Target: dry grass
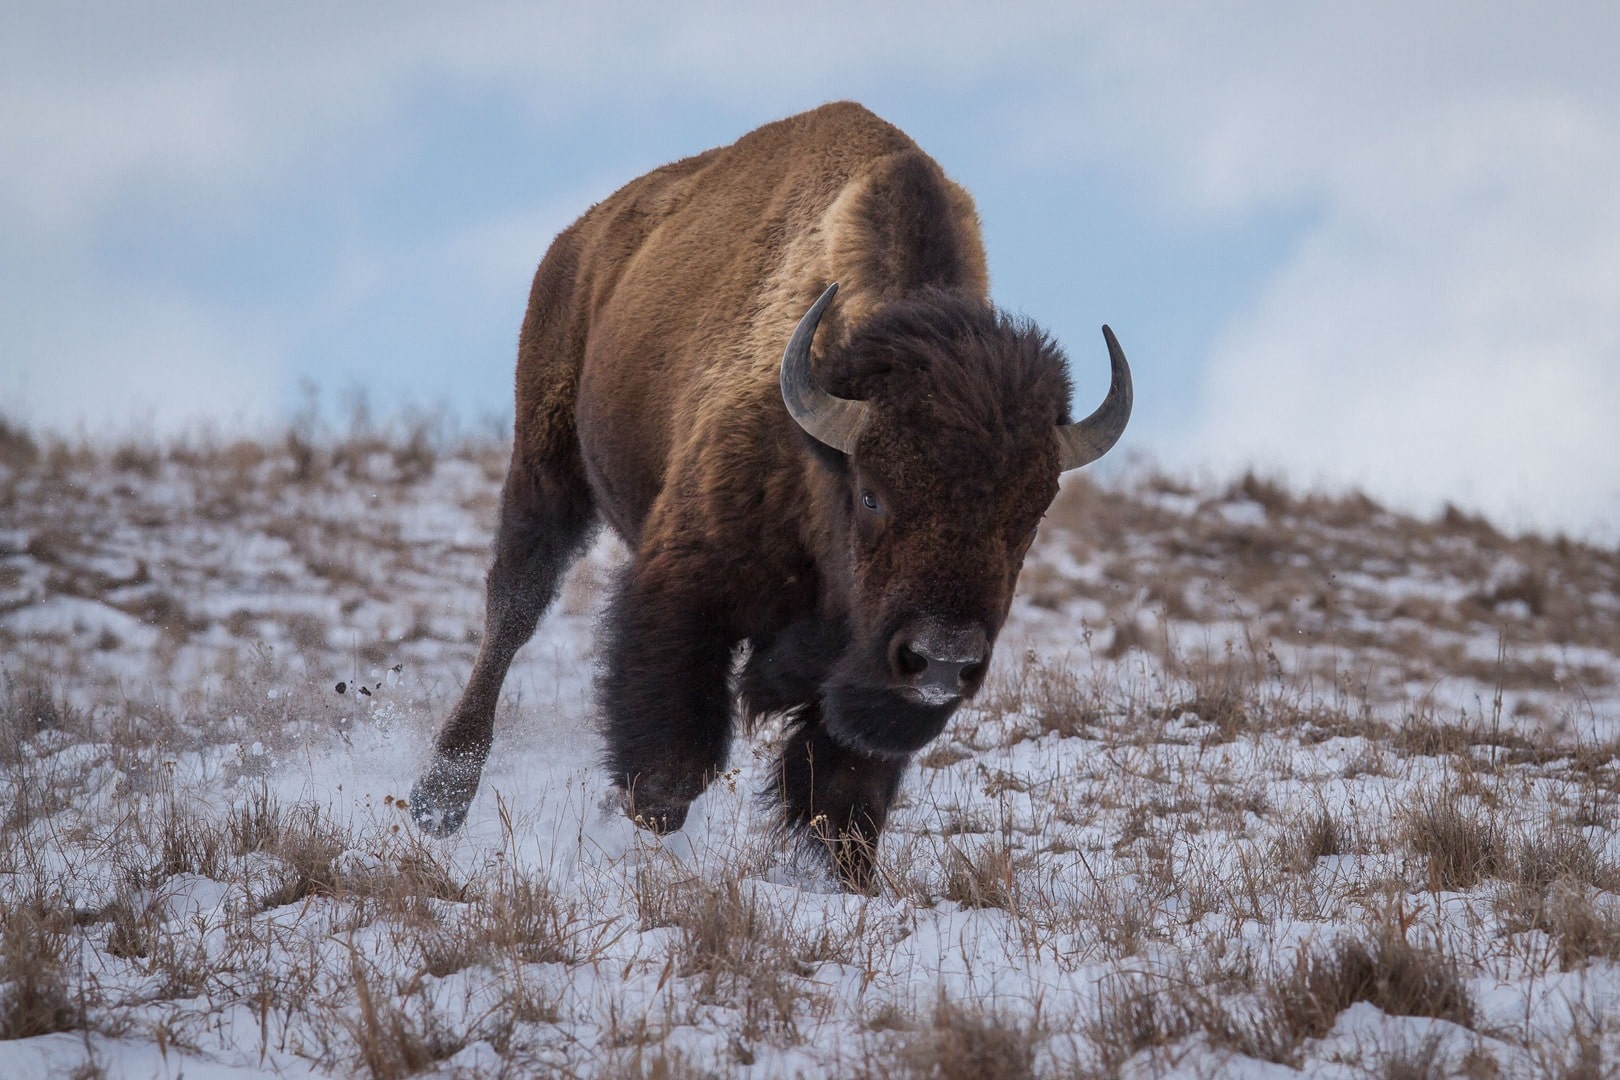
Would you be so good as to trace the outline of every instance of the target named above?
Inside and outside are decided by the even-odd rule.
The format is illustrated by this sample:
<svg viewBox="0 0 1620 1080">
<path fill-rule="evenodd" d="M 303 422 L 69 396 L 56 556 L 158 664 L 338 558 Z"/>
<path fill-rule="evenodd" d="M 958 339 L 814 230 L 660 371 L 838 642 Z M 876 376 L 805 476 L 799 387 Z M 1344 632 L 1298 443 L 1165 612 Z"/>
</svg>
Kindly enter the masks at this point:
<svg viewBox="0 0 1620 1080">
<path fill-rule="evenodd" d="M 1264 1005 L 1245 998 L 1238 1006 L 1213 987 L 1182 981 L 1157 988 L 1140 980 L 1128 980 L 1109 987 L 1101 997 L 1096 1015 L 1086 1024 L 1085 1032 L 1092 1049 L 1091 1074 L 1109 1077 L 1121 1076 L 1127 1063 L 1144 1053 L 1150 1061 L 1160 1061 L 1191 1036 L 1200 1035 L 1222 1051 L 1286 1065 L 1295 1062 L 1297 1043 Z"/>
<path fill-rule="evenodd" d="M 1270 985 L 1269 993 L 1280 1022 L 1295 1039 L 1317 1037 L 1326 1033 L 1343 1010 L 1358 1002 L 1367 1002 L 1390 1015 L 1436 1018 L 1471 1028 L 1477 1011 L 1453 959 L 1432 948 L 1412 944 L 1396 923 L 1383 924 L 1366 937 L 1343 939 L 1325 951 L 1302 953 L 1292 973 Z"/>
<path fill-rule="evenodd" d="M 1018 891 L 1015 865 L 1019 858 L 1017 851 L 1003 839 L 966 847 L 953 843 L 945 845 L 946 871 L 944 881 L 943 898 L 967 908 L 988 908 L 1010 911 L 1014 908 Z"/>
<path fill-rule="evenodd" d="M 1620 960 L 1620 868 L 1602 856 L 1583 834 L 1568 828 L 1556 826 L 1523 836 L 1515 843 L 1504 868 L 1505 887 L 1495 901 L 1511 932 L 1539 931 L 1547 936 L 1548 948 L 1559 968 L 1566 971 L 1597 960 Z"/>
<path fill-rule="evenodd" d="M 1084 678 L 1074 665 L 1054 662 L 1031 651 L 1024 655 L 1012 676 L 997 676 L 985 696 L 984 710 L 994 714 L 1020 713 L 1033 720 L 1039 734 L 1054 733 L 1063 738 L 1089 735 L 1109 710 L 1104 687 L 1098 680 Z"/>
<path fill-rule="evenodd" d="M 40 673 L 26 668 L 15 673 L 8 666 L 0 675 L 0 767 L 18 767 L 28 760 L 27 750 L 42 732 L 59 732 L 72 738 L 83 739 L 91 733 L 88 717 L 68 702 L 61 690 Z"/>
<path fill-rule="evenodd" d="M 550 880 L 509 870 L 488 884 L 482 893 L 473 897 L 465 885 L 448 897 L 443 889 L 418 885 L 398 894 L 412 904 L 427 899 L 453 899 L 466 905 L 453 919 L 442 919 L 415 908 L 418 925 L 410 935 L 426 973 L 441 978 L 478 965 L 510 973 L 510 1003 L 515 1010 L 532 1019 L 555 1018 L 555 1006 L 536 994 L 516 973 L 527 964 L 581 964 L 597 956 L 603 940 L 573 902 L 562 897 Z"/>
<path fill-rule="evenodd" d="M 844 942 L 830 930 L 807 932 L 796 928 L 788 914 L 762 903 L 745 884 L 730 874 L 717 881 L 673 876 L 670 869 L 643 870 L 637 881 L 637 899 L 644 927 L 674 927 L 679 933 L 666 973 L 687 980 L 694 1001 L 726 1006 L 740 1012 L 742 1037 L 750 1041 L 762 1038 L 797 1040 L 801 1018 L 814 1003 L 814 991 L 806 980 L 820 963 L 844 956 Z"/>
<path fill-rule="evenodd" d="M 712 1070 L 702 1067 L 681 1051 L 656 1044 L 638 1043 L 630 1047 L 614 1051 L 605 1057 L 601 1063 L 600 1075 L 631 1080 L 710 1080 L 718 1074 Z"/>
<path fill-rule="evenodd" d="M 914 1017 L 895 1012 L 885 1018 L 882 1026 L 898 1030 L 899 1038 L 888 1040 L 846 1074 L 860 1080 L 1032 1080 L 1036 1075 L 1036 1053 L 1044 1034 L 1035 1020 L 979 1004 L 954 1001 L 941 995 L 929 1012 Z"/>
<path fill-rule="evenodd" d="M 14 469 L 23 469 L 33 465 L 39 457 L 40 452 L 38 443 L 30 430 L 0 415 L 0 465 Z"/>
<path fill-rule="evenodd" d="M 357 955 L 351 961 L 349 990 L 356 1008 L 343 1014 L 342 1023 L 347 1029 L 359 1063 L 373 1080 L 401 1080 L 430 1068 L 452 1056 L 466 1044 L 469 1033 L 456 1031 L 433 1011 L 431 1004 L 422 995 L 402 994 L 395 988 L 374 986 L 375 975 Z"/>
<path fill-rule="evenodd" d="M 1451 1074 L 1443 1054 L 1443 1040 L 1438 1036 L 1430 1036 L 1413 1047 L 1398 1047 L 1384 1055 L 1381 1061 L 1377 1063 L 1375 1075 L 1385 1080 L 1443 1080 Z M 1488 1075 L 1495 1075 L 1489 1071 L 1495 1064 L 1485 1067 Z"/>
<path fill-rule="evenodd" d="M 1301 816 L 1289 824 L 1278 841 L 1278 861 L 1293 873 L 1309 873 L 1321 859 L 1345 853 L 1350 847 L 1348 829 L 1327 805 L 1319 805 L 1314 811 Z"/>
<path fill-rule="evenodd" d="M 315 807 L 295 807 L 272 833 L 264 838 L 267 843 L 265 850 L 279 860 L 283 868 L 283 884 L 260 899 L 261 904 L 267 910 L 313 898 L 337 896 L 342 876 L 336 865 L 337 859 L 348 849 L 347 838 Z"/>
<path fill-rule="evenodd" d="M 1615 1023 L 1612 1013 L 1579 1007 L 1575 1010 L 1573 1023 L 1568 1041 L 1539 1045 L 1533 1049 L 1539 1074 L 1553 1080 L 1608 1080 L 1616 1075 L 1616 1068 L 1620 1061 L 1611 1050 L 1606 1050 L 1605 1038 L 1613 1033 Z"/>
<path fill-rule="evenodd" d="M 1559 880 L 1540 890 L 1518 889 L 1501 902 L 1511 928 L 1541 931 L 1547 935 L 1552 953 L 1559 968 L 1568 971 L 1595 961 L 1620 961 L 1620 906 L 1613 895 L 1602 896 L 1574 881 Z"/>
<path fill-rule="evenodd" d="M 1426 858 L 1428 887 L 1437 890 L 1458 891 L 1470 889 L 1486 877 L 1498 875 L 1504 867 L 1505 851 L 1500 828 L 1484 810 L 1471 808 L 1453 792 L 1443 790 L 1420 793 L 1406 809 L 1402 824 L 1402 838 L 1414 853 Z"/>
<path fill-rule="evenodd" d="M 538 878 L 514 872 L 501 878 L 497 890 L 485 898 L 476 920 L 484 939 L 497 954 L 522 963 L 578 963 L 586 937 L 581 931 L 579 915 L 560 897 L 550 883 Z"/>
<path fill-rule="evenodd" d="M 1434 949 L 1412 944 L 1395 923 L 1385 923 L 1360 936 L 1345 937 L 1327 948 L 1301 950 L 1292 967 L 1256 984 L 1250 979 L 1226 986 L 1220 978 L 1187 970 L 1167 979 L 1126 979 L 1105 990 L 1097 1013 L 1085 1030 L 1094 1050 L 1093 1069 L 1101 1075 L 1118 1076 L 1127 1062 L 1144 1052 L 1154 1060 L 1196 1033 L 1227 1053 L 1298 1067 L 1305 1042 L 1328 1034 L 1342 1012 L 1358 1002 L 1367 1002 L 1389 1015 L 1431 1017 L 1470 1027 L 1475 1024 L 1476 1008 L 1452 958 Z"/>
<path fill-rule="evenodd" d="M 38 895 L 0 906 L 0 1040 L 20 1039 L 57 1032 L 75 1031 L 86 1026 L 86 982 L 72 970 L 68 956 L 74 935 L 71 917 L 58 899 Z"/>
</svg>

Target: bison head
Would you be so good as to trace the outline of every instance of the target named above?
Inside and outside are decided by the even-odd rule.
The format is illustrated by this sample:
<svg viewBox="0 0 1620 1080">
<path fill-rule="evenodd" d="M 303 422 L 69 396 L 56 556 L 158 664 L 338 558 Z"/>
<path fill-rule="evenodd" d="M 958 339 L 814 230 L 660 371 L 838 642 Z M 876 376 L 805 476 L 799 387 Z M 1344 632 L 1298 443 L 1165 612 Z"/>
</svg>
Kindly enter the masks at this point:
<svg viewBox="0 0 1620 1080">
<path fill-rule="evenodd" d="M 885 756 L 911 753 L 937 735 L 959 703 L 979 691 L 1037 524 L 1057 492 L 1059 474 L 1101 457 L 1121 435 L 1132 407 L 1130 371 L 1113 333 L 1104 327 L 1112 363 L 1112 384 L 1105 402 L 1086 420 L 1068 423 L 1069 380 L 1063 355 L 1043 332 L 969 296 L 938 291 L 884 305 L 821 358 L 819 378 L 811 371 L 810 346 L 821 316 L 837 291 L 833 284 L 802 318 L 784 353 L 780 388 L 790 416 L 812 439 L 834 487 L 834 544 L 847 571 L 847 644 L 823 686 L 823 718 L 832 737 L 853 748 Z"/>
</svg>

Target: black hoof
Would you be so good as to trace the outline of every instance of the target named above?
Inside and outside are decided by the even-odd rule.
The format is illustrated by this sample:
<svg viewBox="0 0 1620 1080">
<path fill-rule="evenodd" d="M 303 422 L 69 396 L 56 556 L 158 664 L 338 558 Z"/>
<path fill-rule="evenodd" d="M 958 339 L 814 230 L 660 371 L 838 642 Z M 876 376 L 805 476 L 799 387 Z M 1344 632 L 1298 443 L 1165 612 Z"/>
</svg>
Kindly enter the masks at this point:
<svg viewBox="0 0 1620 1080">
<path fill-rule="evenodd" d="M 470 803 L 477 789 L 481 768 L 443 758 L 436 758 L 429 770 L 413 787 L 409 799 L 410 811 L 419 828 L 431 835 L 444 837 L 455 833 L 465 821 Z"/>
<path fill-rule="evenodd" d="M 858 835 L 823 836 L 812 830 L 811 839 L 821 850 L 828 867 L 837 877 L 844 888 L 853 893 L 875 896 L 880 891 L 876 870 L 876 846 L 874 840 Z"/>
<path fill-rule="evenodd" d="M 656 799 L 634 798 L 627 794 L 622 794 L 621 799 L 626 815 L 639 827 L 660 836 L 679 830 L 683 826 L 687 816 L 690 803 L 674 803 Z"/>
</svg>

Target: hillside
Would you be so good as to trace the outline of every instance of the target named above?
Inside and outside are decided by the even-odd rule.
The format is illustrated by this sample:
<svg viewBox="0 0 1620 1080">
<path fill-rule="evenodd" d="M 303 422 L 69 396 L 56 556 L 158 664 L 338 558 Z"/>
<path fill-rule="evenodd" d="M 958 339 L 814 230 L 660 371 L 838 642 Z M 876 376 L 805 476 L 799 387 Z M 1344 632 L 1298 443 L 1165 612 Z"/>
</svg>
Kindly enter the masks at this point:
<svg viewBox="0 0 1620 1080">
<path fill-rule="evenodd" d="M 593 625 L 622 549 L 604 537 L 579 565 L 507 683 L 496 752 L 464 832 L 447 842 L 420 839 L 401 803 L 472 661 L 504 447 L 420 428 L 387 434 L 93 449 L 0 430 L 0 1038 L 7 1076 L 451 1075 L 960 1077 L 1213 1075 L 1602 1076 L 1620 1066 L 1620 552 L 1554 538 L 1508 536 L 1460 511 L 1421 521 L 1359 498 L 1304 497 L 1257 479 L 1210 491 L 1147 474 L 1106 485 L 1071 476 L 1032 549 L 987 690 L 914 765 L 883 843 L 877 896 L 851 896 L 777 844 L 759 803 L 771 733 L 745 743 L 679 834 L 656 842 L 608 808 L 591 716 Z"/>
</svg>

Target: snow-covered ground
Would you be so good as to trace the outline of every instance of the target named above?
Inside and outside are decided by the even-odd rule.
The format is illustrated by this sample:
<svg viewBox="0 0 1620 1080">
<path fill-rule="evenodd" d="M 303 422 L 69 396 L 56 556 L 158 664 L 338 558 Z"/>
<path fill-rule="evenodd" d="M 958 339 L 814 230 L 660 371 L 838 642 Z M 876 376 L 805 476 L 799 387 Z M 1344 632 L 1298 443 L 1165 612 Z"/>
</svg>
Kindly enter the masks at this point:
<svg viewBox="0 0 1620 1080">
<path fill-rule="evenodd" d="M 605 537 L 578 566 L 506 685 L 496 749 L 465 830 L 447 842 L 420 838 L 401 804 L 470 665 L 482 616 L 481 580 L 503 459 L 496 445 L 441 447 L 403 438 L 100 451 L 31 445 L 0 437 L 0 1039 L 0 1076 L 930 1076 L 1613 1075 L 1620 1054 L 1620 554 L 1556 539 L 1507 537 L 1463 513 L 1418 522 L 1356 498 L 1304 498 L 1257 481 L 1205 492 L 1146 475 L 1113 487 L 1069 482 L 1030 555 L 987 693 L 916 761 L 882 845 L 878 895 L 851 896 L 775 838 L 762 803 L 770 732 L 737 747 L 738 767 L 697 802 L 684 830 L 659 842 L 611 808 L 592 723 L 593 622 L 622 551 Z"/>
</svg>

